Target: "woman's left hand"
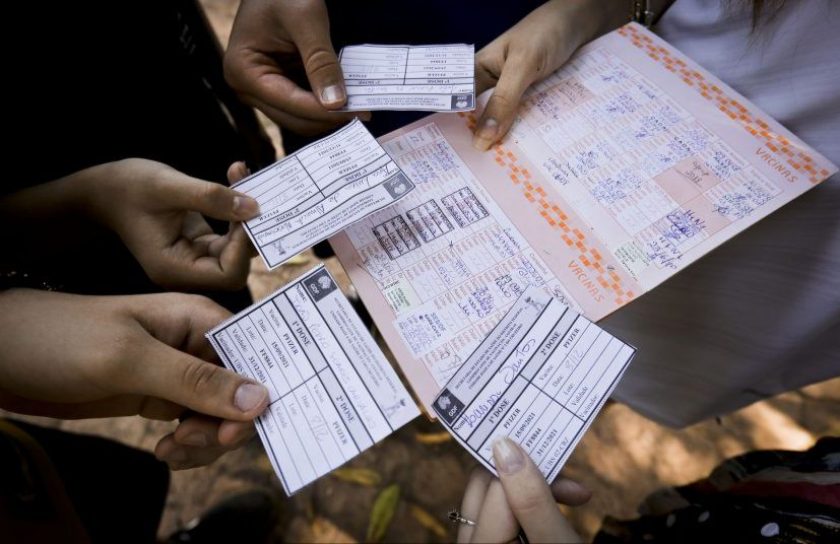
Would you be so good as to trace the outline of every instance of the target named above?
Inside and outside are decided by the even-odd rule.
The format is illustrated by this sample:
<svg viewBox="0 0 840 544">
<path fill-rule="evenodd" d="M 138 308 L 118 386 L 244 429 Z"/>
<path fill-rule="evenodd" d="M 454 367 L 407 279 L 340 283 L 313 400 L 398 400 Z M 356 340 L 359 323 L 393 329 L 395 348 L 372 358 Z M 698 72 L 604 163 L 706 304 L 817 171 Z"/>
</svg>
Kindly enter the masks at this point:
<svg viewBox="0 0 840 544">
<path fill-rule="evenodd" d="M 464 494 L 460 512 L 463 517 L 475 522 L 475 526 L 460 524 L 457 541 L 461 543 L 482 542 L 505 542 L 516 541 L 521 527 L 530 542 L 583 542 L 557 507 L 557 502 L 575 506 L 586 503 L 592 495 L 588 490 L 573 480 L 559 478 L 549 487 L 542 474 L 527 454 L 514 441 L 504 438 L 494 444 L 494 460 L 500 479 L 495 479 L 488 471 L 480 467 L 473 471 Z"/>
<path fill-rule="evenodd" d="M 190 177 L 164 164 L 144 159 L 127 159 L 93 167 L 73 175 L 83 179 L 92 216 L 117 234 L 154 283 L 169 290 L 238 289 L 244 287 L 253 253 L 252 245 L 240 223 L 259 214 L 256 200 L 223 185 Z M 230 222 L 229 231 L 223 235 L 214 233 L 204 216 Z M 247 171 L 243 163 L 234 163 L 228 172 L 230 182 L 243 178 Z"/>
</svg>

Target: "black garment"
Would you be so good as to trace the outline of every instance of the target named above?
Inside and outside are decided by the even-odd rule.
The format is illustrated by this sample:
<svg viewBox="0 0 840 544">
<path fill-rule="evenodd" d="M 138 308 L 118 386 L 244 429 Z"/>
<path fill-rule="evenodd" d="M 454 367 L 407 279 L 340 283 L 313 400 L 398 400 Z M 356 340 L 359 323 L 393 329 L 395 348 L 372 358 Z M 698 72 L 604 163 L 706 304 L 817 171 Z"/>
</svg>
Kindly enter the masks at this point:
<svg viewBox="0 0 840 544">
<path fill-rule="evenodd" d="M 27 31 L 5 34 L 6 108 L 3 126 L 12 156 L 1 188 L 4 193 L 52 180 L 93 165 L 130 157 L 158 160 L 195 177 L 224 183 L 228 165 L 237 160 L 246 160 L 253 170 L 273 162 L 274 150 L 260 131 L 253 112 L 237 102 L 223 80 L 219 49 L 196 3 L 191 0 L 122 0 L 86 2 L 19 2 L 9 5 L 4 19 L 7 24 Z M 105 235 L 78 254 L 57 256 L 50 270 L 31 271 L 66 291 L 93 294 L 140 293 L 158 291 L 115 235 Z M 248 300 L 246 292 L 221 297 L 229 306 L 242 307 Z"/>
<path fill-rule="evenodd" d="M 816 544 L 840 541 L 840 484 L 837 477 L 840 472 L 840 437 L 825 437 L 805 452 L 778 450 L 751 451 L 723 462 L 706 478 L 681 487 L 657 491 L 646 498 L 639 508 L 640 515 L 637 519 L 623 520 L 607 517 L 594 540 L 596 544 L 639 544 L 651 542 L 702 544 L 719 542 L 793 544 Z"/>
<path fill-rule="evenodd" d="M 168 537 L 167 544 L 266 544 L 274 531 L 280 517 L 280 503 L 273 493 L 263 489 L 254 489 L 227 498 L 203 514 L 196 525 L 177 531 Z"/>
<path fill-rule="evenodd" d="M 14 523 L 46 524 L 61 519 L 57 509 L 62 507 L 51 486 L 57 483 L 44 480 L 51 474 L 55 474 L 69 501 L 70 515 L 76 514 L 92 543 L 154 543 L 165 503 L 169 482 L 169 468 L 149 453 L 98 437 L 69 433 L 15 421 L 10 423 L 27 434 L 46 453 L 51 469 L 47 469 L 32 452 L 9 435 L 0 432 L 0 503 L 6 507 L 0 513 L 0 522 L 7 514 Z M 16 542 L 16 532 L 13 528 L 11 535 L 3 531 L 3 538 L 11 538 Z"/>
</svg>

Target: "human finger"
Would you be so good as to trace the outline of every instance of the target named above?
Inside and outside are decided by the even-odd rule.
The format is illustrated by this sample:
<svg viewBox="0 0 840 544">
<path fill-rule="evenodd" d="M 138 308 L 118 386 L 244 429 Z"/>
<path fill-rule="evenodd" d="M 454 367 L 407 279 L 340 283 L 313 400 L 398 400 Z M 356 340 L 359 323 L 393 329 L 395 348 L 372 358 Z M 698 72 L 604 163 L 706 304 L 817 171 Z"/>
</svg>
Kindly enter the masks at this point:
<svg viewBox="0 0 840 544">
<path fill-rule="evenodd" d="M 493 477 L 487 470 L 482 467 L 476 467 L 472 472 L 463 496 L 460 511 L 461 516 L 474 522 L 478 519 L 490 483 Z M 471 542 L 474 529 L 474 525 L 464 524 L 459 524 L 457 538 L 457 542 L 464 543 Z"/>
<path fill-rule="evenodd" d="M 484 151 L 503 137 L 507 132 L 515 119 L 522 96 L 529 86 L 537 77 L 538 61 L 534 56 L 520 50 L 514 50 L 506 57 L 497 83 L 476 125 L 476 129 L 473 140 L 474 148 Z"/>
<path fill-rule="evenodd" d="M 492 479 L 489 484 L 481 510 L 476 520 L 476 524 L 472 537 L 472 542 L 507 542 L 516 538 L 519 530 L 519 524 L 507 502 L 504 490 L 498 479 Z"/>
<path fill-rule="evenodd" d="M 495 442 L 493 446 L 493 457 L 507 504 L 528 538 L 530 542 L 559 542 L 577 541 L 577 536 L 561 513 L 549 487 L 540 471 L 524 450 L 506 436 Z"/>
</svg>

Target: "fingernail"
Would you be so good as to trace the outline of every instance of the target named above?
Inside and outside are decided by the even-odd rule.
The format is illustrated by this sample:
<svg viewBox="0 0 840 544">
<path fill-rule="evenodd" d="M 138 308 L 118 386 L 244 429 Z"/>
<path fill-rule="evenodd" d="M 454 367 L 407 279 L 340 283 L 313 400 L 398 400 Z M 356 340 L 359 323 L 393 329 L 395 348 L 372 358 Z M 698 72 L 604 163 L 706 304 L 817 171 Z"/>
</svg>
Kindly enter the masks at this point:
<svg viewBox="0 0 840 544">
<path fill-rule="evenodd" d="M 523 468 L 525 463 L 524 452 L 512 441 L 506 437 L 502 437 L 494 442 L 493 447 L 493 456 L 495 461 L 495 465 L 499 473 L 512 474 Z"/>
<path fill-rule="evenodd" d="M 204 433 L 198 432 L 194 432 L 183 437 L 180 442 L 185 445 L 197 447 L 205 447 L 208 445 L 209 441 L 207 437 Z"/>
<path fill-rule="evenodd" d="M 235 406 L 241 411 L 246 412 L 253 410 L 257 407 L 266 399 L 268 392 L 263 386 L 251 383 L 243 383 L 236 391 L 234 399 Z"/>
<path fill-rule="evenodd" d="M 493 118 L 486 118 L 476 132 L 473 142 L 474 147 L 483 151 L 489 148 L 496 139 L 498 131 L 498 122 Z"/>
<path fill-rule="evenodd" d="M 256 200 L 243 196 L 235 196 L 233 200 L 233 211 L 237 216 L 244 217 L 251 217 L 259 213 L 259 206 Z"/>
<path fill-rule="evenodd" d="M 345 94 L 343 87 L 338 85 L 331 85 L 324 88 L 321 93 L 321 100 L 323 104 L 328 105 L 344 102 Z"/>
</svg>

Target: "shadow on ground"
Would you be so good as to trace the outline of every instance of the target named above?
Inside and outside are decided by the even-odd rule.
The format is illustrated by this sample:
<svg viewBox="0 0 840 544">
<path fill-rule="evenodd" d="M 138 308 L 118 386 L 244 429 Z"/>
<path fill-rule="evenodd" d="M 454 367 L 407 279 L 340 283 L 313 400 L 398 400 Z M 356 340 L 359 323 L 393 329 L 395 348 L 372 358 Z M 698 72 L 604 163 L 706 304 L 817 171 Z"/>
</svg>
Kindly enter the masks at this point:
<svg viewBox="0 0 840 544">
<path fill-rule="evenodd" d="M 440 426 L 421 417 L 347 464 L 343 470 L 324 477 L 291 498 L 286 497 L 257 438 L 209 467 L 174 473 L 160 534 L 169 534 L 220 500 L 235 493 L 257 487 L 269 490 L 282 502 L 281 520 L 275 531 L 276 541 L 351 542 L 365 541 L 375 499 L 384 489 L 397 485 L 399 492 L 394 515 L 383 536 L 386 542 L 442 542 L 454 539 L 454 530 L 445 519 L 448 509 L 459 504 L 468 475 L 476 464 L 468 453 L 453 441 Z M 579 480 L 595 492 L 587 506 L 565 510 L 578 530 L 588 538 L 596 532 L 604 516 L 633 517 L 638 503 L 651 492 L 663 486 L 683 484 L 704 476 L 724 458 L 754 449 L 806 449 L 820 436 L 840 434 L 840 378 L 760 402 L 718 420 L 707 421 L 683 430 L 673 430 L 657 425 L 622 405 L 613 404 L 604 410 L 585 436 L 563 471 L 566 476 Z M 172 430 L 173 424 L 130 418 L 60 422 L 41 418 L 27 418 L 49 426 L 110 437 L 141 448 L 152 449 L 159 438 Z M 258 299 L 319 263 L 310 253 L 270 274 L 255 260 L 250 286 Z M 349 284 L 337 260 L 329 259 L 326 264 L 346 290 Z"/>
</svg>

